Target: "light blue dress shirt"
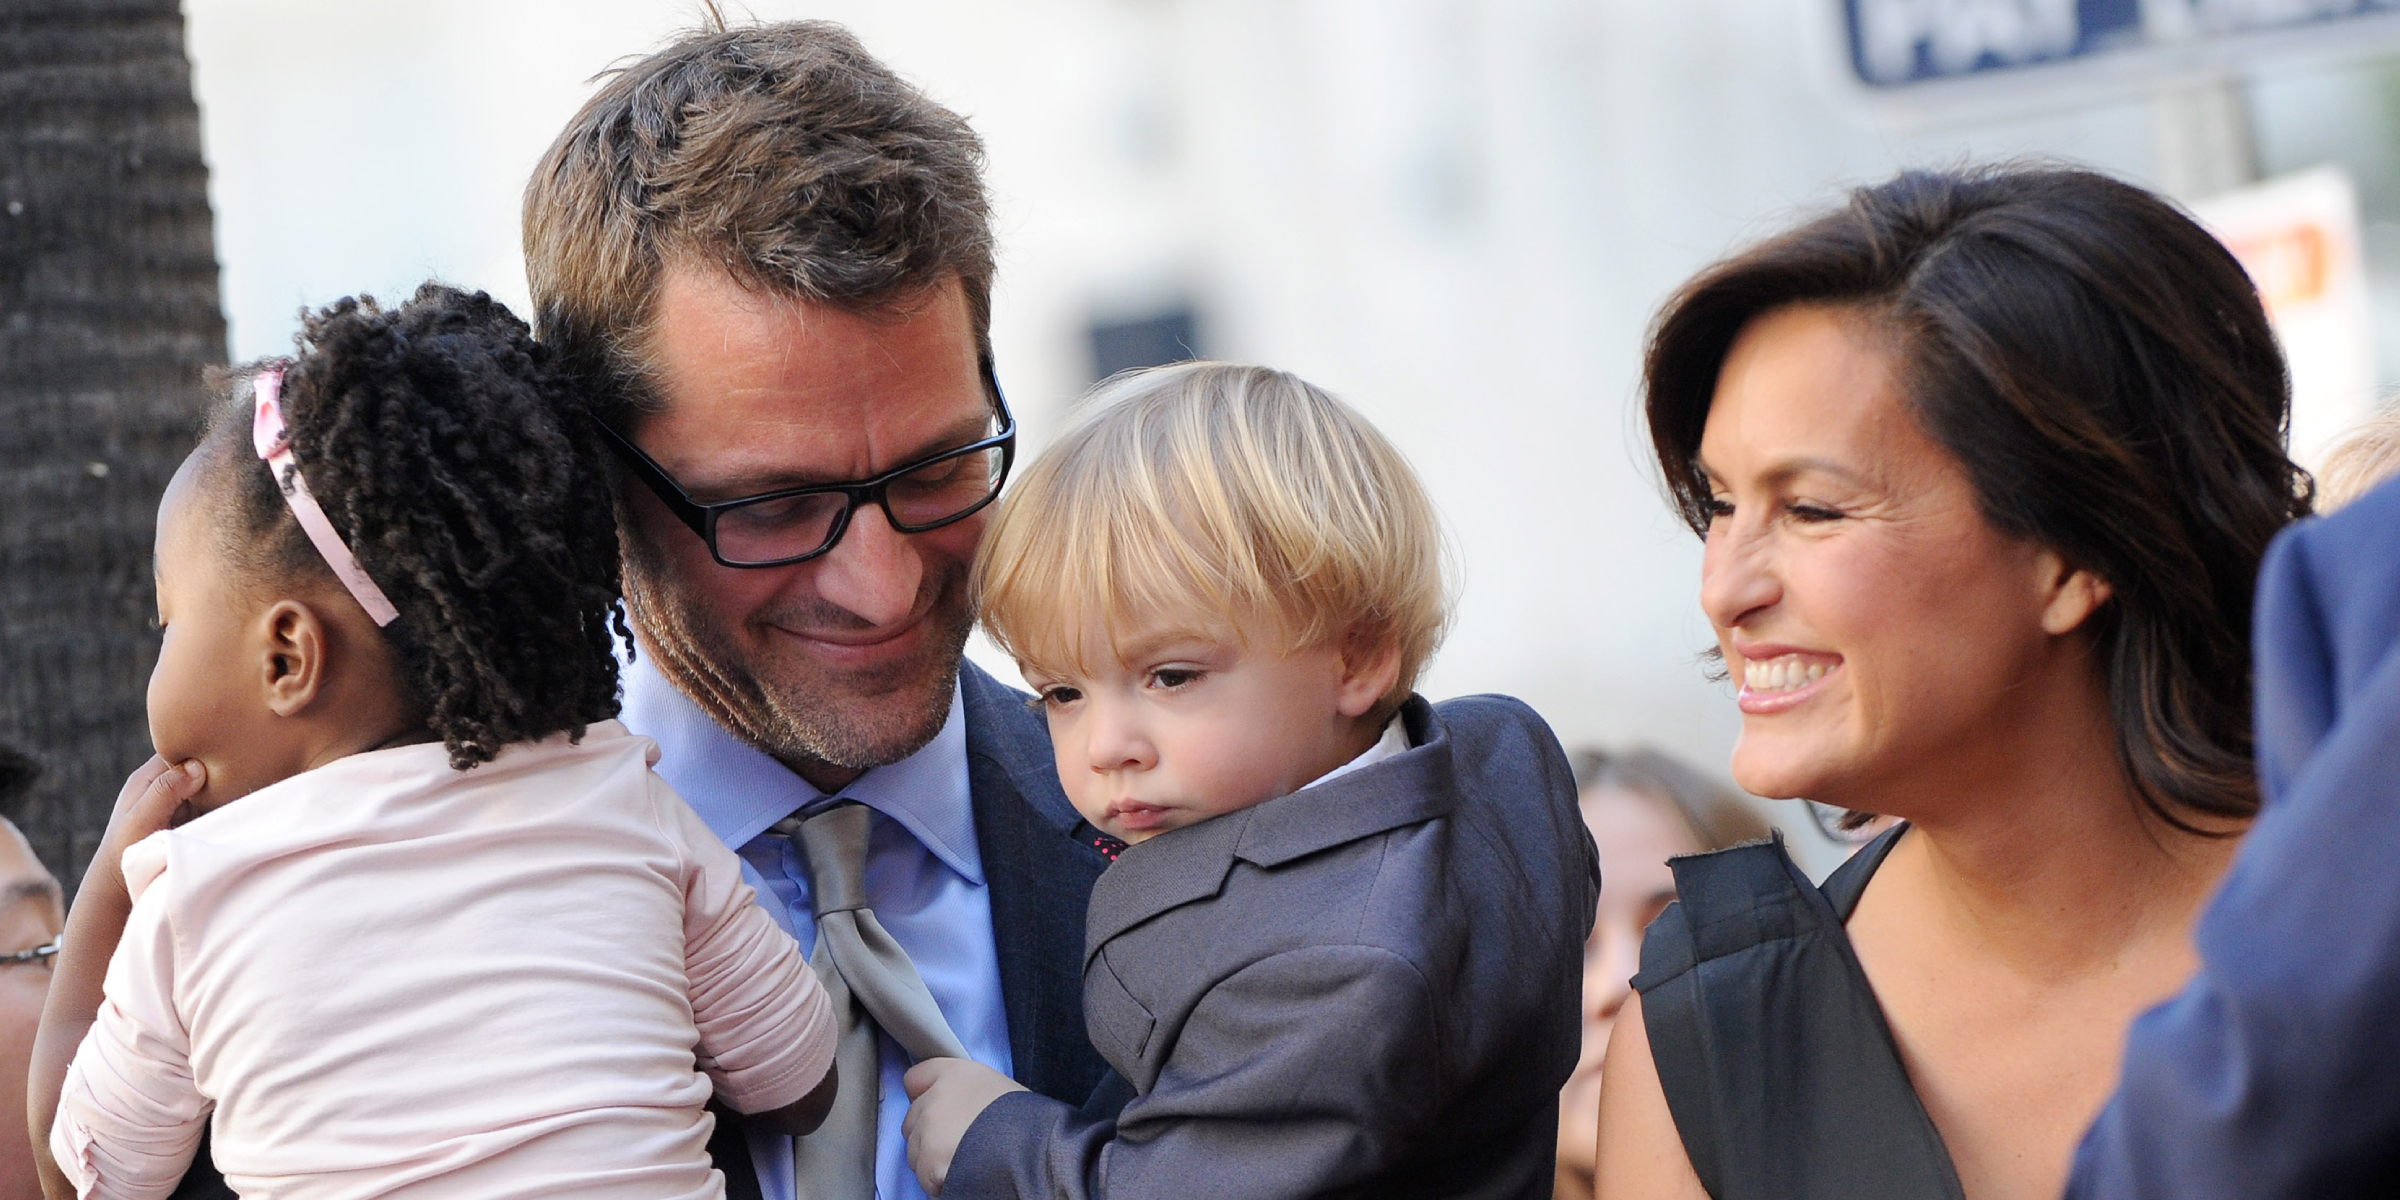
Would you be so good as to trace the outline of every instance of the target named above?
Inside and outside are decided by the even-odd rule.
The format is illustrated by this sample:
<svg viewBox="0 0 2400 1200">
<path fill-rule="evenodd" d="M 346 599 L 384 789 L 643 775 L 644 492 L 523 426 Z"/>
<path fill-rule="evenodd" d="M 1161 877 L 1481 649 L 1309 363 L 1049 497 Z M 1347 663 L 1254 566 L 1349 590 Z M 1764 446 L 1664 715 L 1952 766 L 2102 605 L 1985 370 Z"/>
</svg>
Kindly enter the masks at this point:
<svg viewBox="0 0 2400 1200">
<path fill-rule="evenodd" d="M 863 882 L 877 919 L 911 957 L 938 1006 L 971 1057 L 1008 1075 L 1013 1071 L 988 894 L 973 823 L 963 704 L 955 690 L 946 723 L 931 743 L 907 759 L 868 771 L 839 794 L 875 810 Z M 807 860 L 789 839 L 765 832 L 774 822 L 826 795 L 768 755 L 725 730 L 664 679 L 646 656 L 626 668 L 622 720 L 633 732 L 655 739 L 662 751 L 656 770 L 679 792 L 714 833 L 737 852 L 760 903 L 806 952 L 813 952 L 815 932 Z M 881 1088 L 876 1170 L 878 1200 L 926 1200 L 907 1162 L 901 1126 L 909 1102 L 900 1080 L 911 1060 L 888 1034 L 881 1039 Z M 750 1146 L 765 1200 L 796 1200 L 790 1137 L 753 1131 Z"/>
</svg>

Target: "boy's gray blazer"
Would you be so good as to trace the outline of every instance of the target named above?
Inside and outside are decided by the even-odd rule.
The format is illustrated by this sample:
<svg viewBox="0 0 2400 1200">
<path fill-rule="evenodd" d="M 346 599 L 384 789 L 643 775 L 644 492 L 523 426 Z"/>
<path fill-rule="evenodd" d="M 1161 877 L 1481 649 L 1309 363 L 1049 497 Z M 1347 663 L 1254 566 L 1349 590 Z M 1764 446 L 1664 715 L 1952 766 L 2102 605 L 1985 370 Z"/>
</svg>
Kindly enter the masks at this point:
<svg viewBox="0 0 2400 1200">
<path fill-rule="evenodd" d="M 1548 1198 L 1553 1184 L 1558 1093 L 1579 1056 L 1583 948 L 1596 912 L 1599 868 L 1567 763 L 1547 725 L 1517 700 L 1478 696 L 1433 706 L 1413 697 L 1401 711 L 1415 748 L 1325 784 L 1163 835 L 1127 850 L 1094 887 L 1086 924 L 1085 1019 L 1094 1044 L 1115 1070 L 1120 1109 L 1074 1108 L 1030 1092 L 1003 1096 L 972 1124 L 951 1164 L 944 1199 L 1277 1200 L 1318 1196 Z"/>
</svg>

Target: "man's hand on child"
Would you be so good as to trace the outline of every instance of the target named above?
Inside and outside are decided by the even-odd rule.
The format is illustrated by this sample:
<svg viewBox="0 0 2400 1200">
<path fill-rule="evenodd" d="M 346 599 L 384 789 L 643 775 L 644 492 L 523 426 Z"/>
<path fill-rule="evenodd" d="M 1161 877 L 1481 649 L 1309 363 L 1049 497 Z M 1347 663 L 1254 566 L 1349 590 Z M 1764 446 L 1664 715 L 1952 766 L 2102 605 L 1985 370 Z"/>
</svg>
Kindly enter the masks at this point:
<svg viewBox="0 0 2400 1200">
<path fill-rule="evenodd" d="M 980 1063 L 960 1058 L 931 1058 L 917 1064 L 906 1073 L 902 1082 L 913 1103 L 903 1123 L 909 1164 L 930 1196 L 938 1197 L 943 1190 L 950 1164 L 964 1133 L 982 1111 L 1001 1096 L 1026 1089 L 1008 1077 Z"/>
</svg>

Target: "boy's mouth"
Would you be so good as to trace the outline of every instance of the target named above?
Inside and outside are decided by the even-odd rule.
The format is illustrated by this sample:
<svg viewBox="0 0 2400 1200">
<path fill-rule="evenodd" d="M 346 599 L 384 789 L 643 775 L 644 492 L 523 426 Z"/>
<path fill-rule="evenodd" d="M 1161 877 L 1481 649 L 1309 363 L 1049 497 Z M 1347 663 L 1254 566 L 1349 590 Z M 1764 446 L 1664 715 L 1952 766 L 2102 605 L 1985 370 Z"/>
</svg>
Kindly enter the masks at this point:
<svg viewBox="0 0 2400 1200">
<path fill-rule="evenodd" d="M 1110 802 L 1106 814 L 1120 827 L 1129 831 L 1152 831 L 1162 828 L 1167 815 L 1170 810 L 1162 806 L 1127 799 Z"/>
</svg>

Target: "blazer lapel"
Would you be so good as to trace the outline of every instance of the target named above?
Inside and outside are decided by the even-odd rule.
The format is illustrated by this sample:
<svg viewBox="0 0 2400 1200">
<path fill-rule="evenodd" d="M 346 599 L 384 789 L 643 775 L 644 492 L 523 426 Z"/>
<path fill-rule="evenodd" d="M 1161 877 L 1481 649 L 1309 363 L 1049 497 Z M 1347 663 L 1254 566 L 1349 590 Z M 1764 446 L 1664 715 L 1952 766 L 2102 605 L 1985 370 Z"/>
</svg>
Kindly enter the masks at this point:
<svg viewBox="0 0 2400 1200">
<path fill-rule="evenodd" d="M 1270 869 L 1310 854 L 1395 829 L 1448 815 L 1454 807 L 1457 789 L 1452 743 L 1444 722 L 1422 697 L 1412 695 L 1399 712 L 1413 744 L 1408 751 L 1332 780 L 1244 810 L 1248 818 L 1232 851 L 1237 858 Z"/>
<path fill-rule="evenodd" d="M 1233 813 L 1165 833 L 1126 850 L 1115 867 L 1102 876 L 1093 890 L 1084 947 L 1084 965 L 1109 940 L 1167 910 L 1217 895 L 1231 869 L 1236 846 L 1241 843 L 1257 808 Z"/>
<path fill-rule="evenodd" d="M 972 808 L 987 885 L 1015 1078 L 1034 1091 L 1074 1106 L 1085 1103 L 1107 1068 L 1089 1042 L 1083 1015 L 1081 974 L 1084 920 L 1094 882 L 1109 865 L 1106 857 L 1071 836 L 1078 817 L 1058 785 L 1046 725 L 1021 692 L 1008 688 L 969 662 L 961 666 Z"/>
<path fill-rule="evenodd" d="M 1218 895 L 1236 859 L 1269 869 L 1321 851 L 1404 826 L 1447 816 L 1455 806 L 1456 788 L 1451 739 L 1438 714 L 1420 697 L 1412 696 L 1400 710 L 1413 746 L 1408 751 L 1327 782 L 1163 834 L 1126 850 L 1093 889 L 1084 950 L 1085 966 L 1107 941 L 1170 909 Z"/>
</svg>

